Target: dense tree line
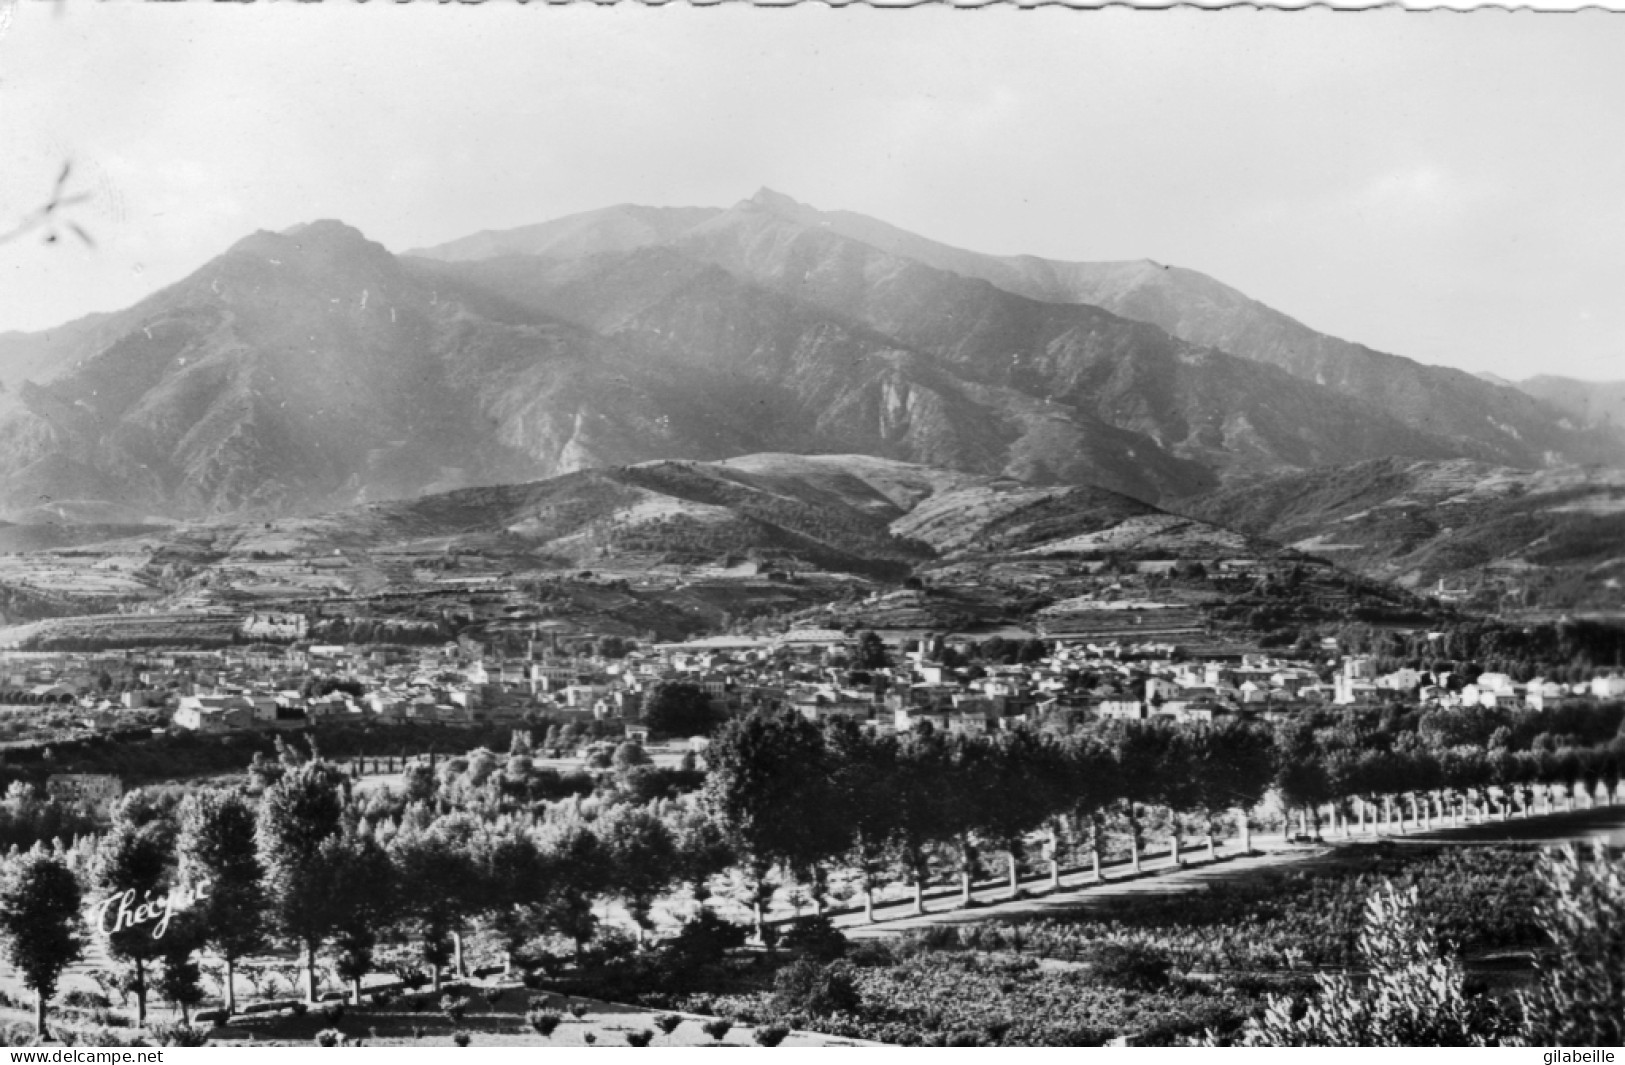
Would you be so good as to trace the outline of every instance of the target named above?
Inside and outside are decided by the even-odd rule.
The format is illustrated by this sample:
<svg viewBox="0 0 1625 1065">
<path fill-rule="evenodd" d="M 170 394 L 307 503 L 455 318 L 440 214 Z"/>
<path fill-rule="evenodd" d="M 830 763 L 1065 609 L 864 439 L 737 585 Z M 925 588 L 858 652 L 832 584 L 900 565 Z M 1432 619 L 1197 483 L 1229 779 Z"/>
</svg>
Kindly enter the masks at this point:
<svg viewBox="0 0 1625 1065">
<path fill-rule="evenodd" d="M 728 722 L 705 751 L 706 770 L 656 768 L 636 744 L 624 744 L 576 789 L 558 791 L 533 761 L 529 734 L 516 733 L 506 755 L 488 749 L 407 767 L 403 788 L 358 792 L 341 766 L 280 744 L 275 759 L 258 758 L 245 786 L 186 794 L 138 791 L 124 798 L 104 832 L 12 854 L 5 864 L 19 898 L 39 900 L 40 858 L 62 863 L 85 899 L 110 902 L 95 927 L 143 1018 L 151 994 L 186 1008 L 200 1001 L 200 950 L 232 967 L 273 943 L 298 951 L 307 998 L 317 995 L 319 969 L 337 973 L 359 997 L 363 976 L 389 967 L 434 984 L 464 968 L 464 940 L 474 930 L 496 938 L 511 963 L 528 972 L 589 954 L 601 936 L 601 904 L 617 902 L 641 940 L 655 927 L 656 908 L 702 921 L 719 889 L 753 912 L 759 936 L 771 944 L 770 906 L 780 889 L 792 889 L 820 912 L 858 894 L 872 918 L 877 894 L 891 884 L 910 890 L 918 912 L 931 885 L 956 884 L 962 905 L 994 866 L 1016 894 L 1023 869 L 1045 871 L 1053 885 L 1066 864 L 1099 870 L 1109 854 L 1122 854 L 1135 871 L 1159 840 L 1177 860 L 1187 839 L 1200 838 L 1212 853 L 1229 820 L 1247 849 L 1251 822 L 1272 793 L 1305 832 L 1377 821 L 1402 828 L 1451 818 L 1507 816 L 1613 797 L 1619 784 L 1620 740 L 1599 733 L 1620 715 L 1581 718 L 1554 711 L 1477 741 L 1490 722 L 1475 713 L 1365 712 L 1309 714 L 1272 728 L 1246 721 L 1182 727 L 1159 722 L 1095 723 L 1058 732 L 1019 727 L 983 736 L 952 735 L 926 728 L 900 735 L 880 734 L 839 718 L 820 726 L 794 714 L 755 714 Z M 32 985 L 50 994 L 49 965 Z M 170 914 L 156 900 L 190 900 Z"/>
</svg>

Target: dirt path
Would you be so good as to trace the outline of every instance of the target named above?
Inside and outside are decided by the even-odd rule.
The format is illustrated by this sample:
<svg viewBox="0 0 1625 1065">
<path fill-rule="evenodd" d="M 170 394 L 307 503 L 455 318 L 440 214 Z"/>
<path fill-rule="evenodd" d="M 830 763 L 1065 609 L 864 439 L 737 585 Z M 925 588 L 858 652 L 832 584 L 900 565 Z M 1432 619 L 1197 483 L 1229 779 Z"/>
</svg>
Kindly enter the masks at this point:
<svg viewBox="0 0 1625 1065">
<path fill-rule="evenodd" d="M 934 924 L 969 924 L 987 920 L 1042 916 L 1075 911 L 1107 899 L 1147 893 L 1173 894 L 1198 889 L 1207 883 L 1234 879 L 1328 853 L 1329 845 L 1280 845 L 1278 840 L 1273 847 L 1242 856 L 1235 847 L 1220 848 L 1217 861 L 1208 861 L 1203 851 L 1195 860 L 1188 857 L 1176 868 L 1165 853 L 1142 864 L 1142 873 L 1135 875 L 1123 865 L 1108 866 L 1103 882 L 1096 882 L 1089 870 L 1063 876 L 1059 890 L 1049 890 L 1047 881 L 1027 882 L 1021 898 L 1009 899 L 1007 886 L 979 888 L 972 893 L 973 907 L 962 908 L 957 891 L 947 899 L 928 897 L 925 915 L 913 915 L 911 902 L 894 902 L 875 908 L 879 923 L 868 923 L 861 912 L 837 916 L 834 921 L 851 940 L 899 935 L 910 930 Z"/>
</svg>

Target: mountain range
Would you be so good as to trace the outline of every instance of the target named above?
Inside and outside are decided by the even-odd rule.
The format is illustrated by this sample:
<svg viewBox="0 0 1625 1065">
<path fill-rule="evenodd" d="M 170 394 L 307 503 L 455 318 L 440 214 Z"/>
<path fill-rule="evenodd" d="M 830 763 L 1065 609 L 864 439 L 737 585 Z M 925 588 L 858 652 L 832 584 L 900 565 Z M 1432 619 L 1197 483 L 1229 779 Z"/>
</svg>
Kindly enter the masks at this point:
<svg viewBox="0 0 1625 1065">
<path fill-rule="evenodd" d="M 0 513 L 13 518 L 66 502 L 129 520 L 281 516 L 662 460 L 713 462 L 751 453 L 859 454 L 1047 488 L 1088 486 L 1193 513 L 1186 502 L 1279 474 L 1388 459 L 1535 469 L 1578 463 L 1625 465 L 1625 439 L 1528 392 L 1326 337 L 1198 272 L 1154 263 L 1068 263 L 958 251 L 856 214 L 818 211 L 766 189 L 728 209 L 620 206 L 398 255 L 336 220 L 248 235 L 185 279 L 122 311 L 92 316 L 40 334 L 0 336 Z"/>
</svg>

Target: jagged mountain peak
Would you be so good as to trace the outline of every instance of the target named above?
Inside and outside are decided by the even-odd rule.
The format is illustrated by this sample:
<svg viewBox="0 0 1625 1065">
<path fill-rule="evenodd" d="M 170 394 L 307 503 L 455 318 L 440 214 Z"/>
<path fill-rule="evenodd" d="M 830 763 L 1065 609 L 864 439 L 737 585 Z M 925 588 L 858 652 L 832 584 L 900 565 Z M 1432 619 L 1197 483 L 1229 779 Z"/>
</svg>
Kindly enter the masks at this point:
<svg viewBox="0 0 1625 1065">
<path fill-rule="evenodd" d="M 816 209 L 776 190 L 763 186 L 742 204 L 795 216 L 809 213 L 817 214 Z"/>
<path fill-rule="evenodd" d="M 323 219 L 297 224 L 279 232 L 260 230 L 238 241 L 227 250 L 226 257 L 257 257 L 275 261 L 279 265 L 285 263 L 338 266 L 349 265 L 394 266 L 395 259 L 382 244 L 367 237 L 360 229 L 338 220 Z"/>
</svg>

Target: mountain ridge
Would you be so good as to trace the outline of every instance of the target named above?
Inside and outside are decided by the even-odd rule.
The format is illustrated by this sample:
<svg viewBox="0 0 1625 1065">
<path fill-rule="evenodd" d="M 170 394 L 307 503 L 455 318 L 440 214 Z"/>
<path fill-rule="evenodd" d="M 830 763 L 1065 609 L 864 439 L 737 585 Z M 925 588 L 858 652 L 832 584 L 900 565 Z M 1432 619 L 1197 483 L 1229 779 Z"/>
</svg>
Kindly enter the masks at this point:
<svg viewBox="0 0 1625 1065">
<path fill-rule="evenodd" d="M 1420 428 L 1377 404 L 1270 363 L 1179 338 L 1161 326 L 1085 302 L 1041 300 L 877 246 L 886 242 L 944 248 L 857 214 L 824 213 L 767 190 L 729 209 L 612 207 L 527 228 L 516 254 L 500 234 L 478 234 L 456 255 L 395 255 L 351 226 L 329 219 L 245 236 L 195 272 L 128 308 L 0 345 L 8 364 L 51 368 L 0 393 L 0 515 L 65 502 L 166 518 L 273 516 L 663 459 L 708 461 L 761 452 L 855 452 L 1050 486 L 1097 486 L 1151 502 L 1185 499 L 1277 471 L 1383 459 L 1507 461 L 1505 439 L 1529 437 L 1516 457 L 1531 466 L 1572 456 L 1540 448 L 1543 440 L 1602 440 L 1570 425 L 1527 430 L 1510 421 L 1474 438 Z M 1108 264 L 1126 294 L 1172 274 L 1159 263 Z"/>
<path fill-rule="evenodd" d="M 1490 382 L 1463 371 L 1428 365 L 1320 333 L 1201 272 L 1144 259 L 1109 262 L 1066 262 L 1029 255 L 990 255 L 953 247 L 851 211 L 820 211 L 767 188 L 731 209 L 749 205 L 805 226 L 839 233 L 884 251 L 963 276 L 979 278 L 1014 294 L 1044 302 L 1089 304 L 1131 319 L 1155 325 L 1188 342 L 1279 366 L 1298 376 L 1371 403 L 1416 429 L 1457 441 L 1481 460 L 1541 465 L 1552 451 L 1562 452 L 1574 461 L 1622 461 L 1625 443 L 1610 433 L 1598 438 L 1555 424 L 1554 408 L 1508 384 Z M 433 256 L 438 250 L 429 247 L 413 254 Z M 716 224 L 716 214 L 695 228 Z"/>
</svg>

